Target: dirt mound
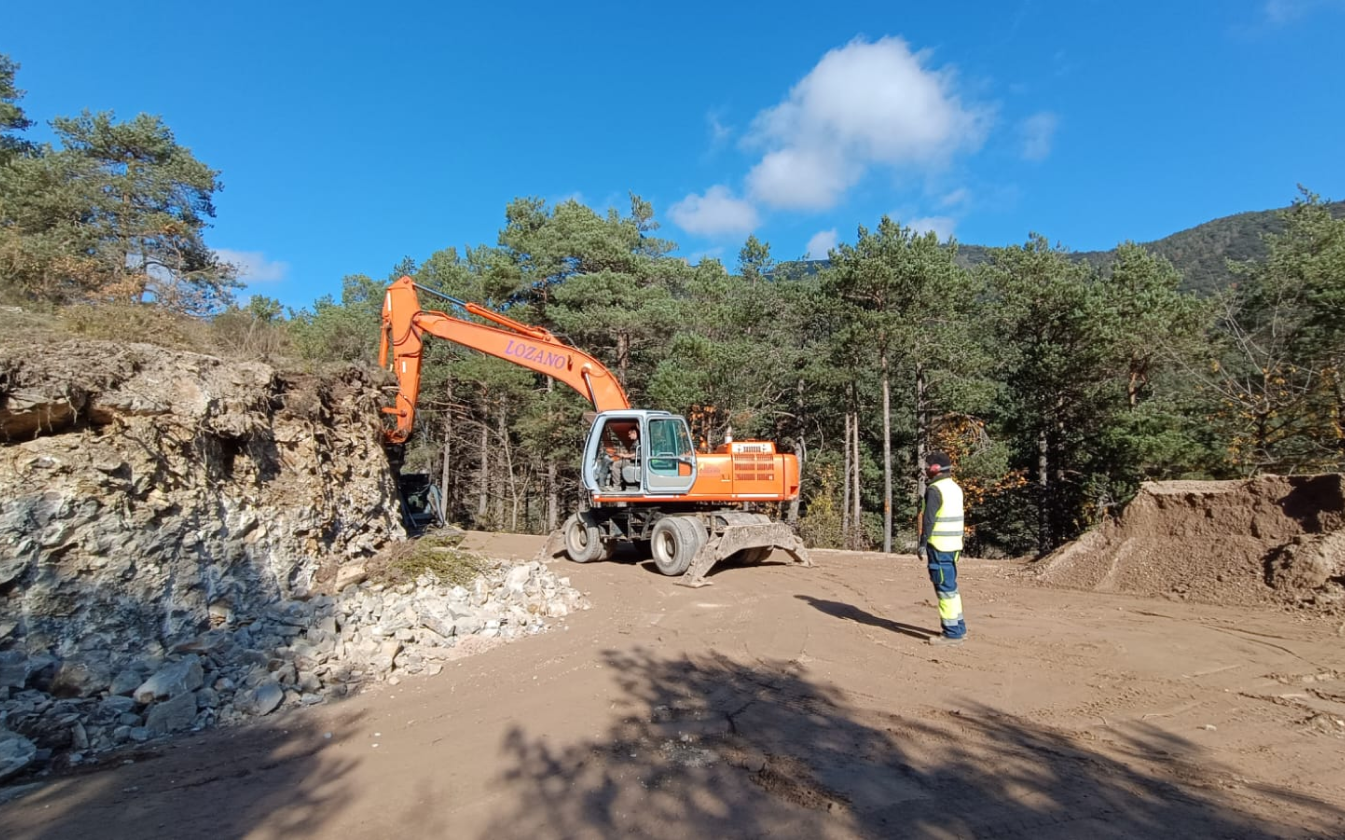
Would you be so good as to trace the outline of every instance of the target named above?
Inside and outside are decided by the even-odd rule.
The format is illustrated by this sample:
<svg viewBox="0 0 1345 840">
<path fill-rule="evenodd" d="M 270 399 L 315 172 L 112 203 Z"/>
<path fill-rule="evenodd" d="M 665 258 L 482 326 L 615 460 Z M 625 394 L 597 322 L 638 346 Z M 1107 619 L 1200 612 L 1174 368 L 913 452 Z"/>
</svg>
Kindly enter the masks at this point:
<svg viewBox="0 0 1345 840">
<path fill-rule="evenodd" d="M 1210 482 L 1188 481 L 1146 483 L 1121 516 L 1036 562 L 1031 571 L 1041 582 L 1060 587 L 1175 597 L 1204 602 L 1237 605 L 1288 603 L 1335 611 L 1345 608 L 1345 475 L 1332 474 L 1300 477 L 1267 476 L 1249 480 Z"/>
</svg>

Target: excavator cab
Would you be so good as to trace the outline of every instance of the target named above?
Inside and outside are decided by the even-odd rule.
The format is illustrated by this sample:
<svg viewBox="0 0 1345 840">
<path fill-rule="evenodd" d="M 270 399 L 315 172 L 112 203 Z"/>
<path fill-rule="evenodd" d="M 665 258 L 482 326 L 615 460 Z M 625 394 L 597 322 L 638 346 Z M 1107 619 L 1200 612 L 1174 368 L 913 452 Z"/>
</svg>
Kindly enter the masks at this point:
<svg viewBox="0 0 1345 840">
<path fill-rule="evenodd" d="M 628 410 L 599 413 L 595 416 L 585 448 L 583 479 L 586 488 L 596 495 L 685 495 L 696 479 L 696 457 L 688 427 L 684 418 L 667 412 Z"/>
</svg>

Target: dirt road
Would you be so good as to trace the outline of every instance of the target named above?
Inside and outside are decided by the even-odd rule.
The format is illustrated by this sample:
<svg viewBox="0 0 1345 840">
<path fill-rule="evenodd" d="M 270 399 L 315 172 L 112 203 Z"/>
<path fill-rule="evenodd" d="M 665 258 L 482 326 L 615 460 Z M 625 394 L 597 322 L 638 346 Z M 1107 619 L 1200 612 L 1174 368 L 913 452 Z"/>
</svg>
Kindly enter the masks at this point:
<svg viewBox="0 0 1345 840">
<path fill-rule="evenodd" d="M 261 727 L 212 732 L 142 753 L 96 772 L 51 781 L 0 807 L 0 835 L 10 838 L 401 838 L 1002 837 L 1006 838 L 1345 837 L 1345 723 L 1345 627 L 1292 614 L 1042 588 L 1015 576 L 1011 564 L 965 561 L 962 586 L 971 641 L 957 650 L 923 644 L 938 622 L 924 569 L 914 558 L 817 551 L 817 569 L 781 565 L 720 570 L 709 588 L 690 590 L 631 562 L 560 567 L 595 605 L 544 634 L 453 663 L 441 674 L 377 687 L 341 704 L 288 713 Z M 498 556 L 531 557 L 540 538 L 472 536 Z"/>
</svg>

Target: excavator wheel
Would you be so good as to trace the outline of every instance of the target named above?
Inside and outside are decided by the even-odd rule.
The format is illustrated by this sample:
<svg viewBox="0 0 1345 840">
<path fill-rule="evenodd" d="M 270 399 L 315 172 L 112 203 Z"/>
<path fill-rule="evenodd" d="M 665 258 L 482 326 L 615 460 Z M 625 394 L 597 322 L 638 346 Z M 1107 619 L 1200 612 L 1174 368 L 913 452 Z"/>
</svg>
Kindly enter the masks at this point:
<svg viewBox="0 0 1345 840">
<path fill-rule="evenodd" d="M 764 546 L 745 549 L 735 553 L 730 559 L 730 562 L 742 565 L 752 565 L 761 563 L 770 556 L 773 551 L 773 546 Z"/>
<path fill-rule="evenodd" d="M 572 514 L 563 525 L 565 551 L 573 562 L 584 563 L 600 559 L 605 559 L 609 552 L 602 538 L 602 532 L 598 527 L 588 524 L 576 514 Z"/>
<path fill-rule="evenodd" d="M 658 570 L 665 575 L 676 576 L 684 574 L 695 556 L 707 540 L 706 532 L 695 518 L 682 516 L 669 516 L 659 520 L 655 525 L 651 537 L 652 556 Z"/>
</svg>

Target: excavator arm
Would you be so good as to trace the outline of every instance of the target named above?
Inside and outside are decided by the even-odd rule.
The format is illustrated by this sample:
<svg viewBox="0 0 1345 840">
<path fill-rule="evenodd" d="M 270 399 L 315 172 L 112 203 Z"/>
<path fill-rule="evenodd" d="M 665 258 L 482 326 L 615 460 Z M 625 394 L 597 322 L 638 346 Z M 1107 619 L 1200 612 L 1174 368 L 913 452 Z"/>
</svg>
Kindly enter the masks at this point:
<svg viewBox="0 0 1345 840">
<path fill-rule="evenodd" d="M 467 321 L 442 312 L 421 310 L 415 282 L 404 276 L 389 286 L 383 307 L 379 365 L 391 365 L 399 384 L 395 405 L 382 410 L 395 418 L 395 427 L 384 430 L 387 441 L 394 444 L 405 443 L 412 431 L 420 384 L 424 336 L 428 334 L 494 356 L 554 378 L 576 390 L 599 411 L 630 409 L 630 402 L 617 378 L 598 360 L 560 341 L 550 331 L 521 323 L 479 305 L 447 298 L 469 314 L 496 323 L 498 327 Z"/>
</svg>

